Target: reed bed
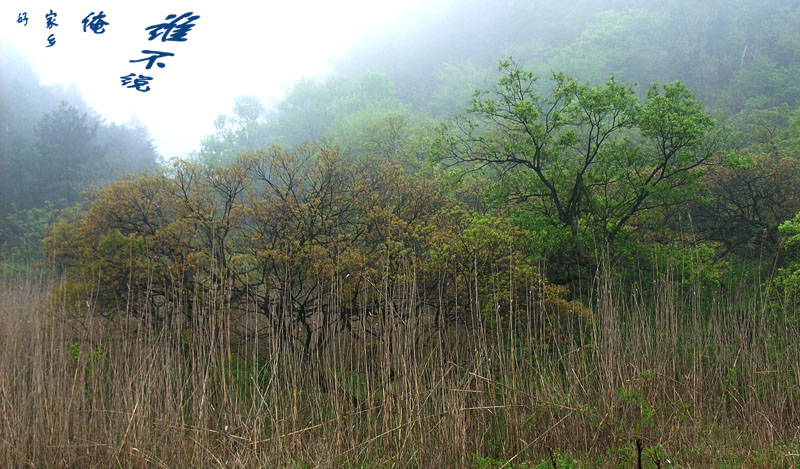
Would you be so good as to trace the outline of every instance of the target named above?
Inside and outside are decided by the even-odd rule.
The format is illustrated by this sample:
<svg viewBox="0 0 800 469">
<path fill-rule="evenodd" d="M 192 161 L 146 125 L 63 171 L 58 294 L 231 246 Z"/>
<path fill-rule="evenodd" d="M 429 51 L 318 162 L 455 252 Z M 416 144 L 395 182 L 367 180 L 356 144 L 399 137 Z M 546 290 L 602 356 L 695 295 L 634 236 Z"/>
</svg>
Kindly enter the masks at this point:
<svg viewBox="0 0 800 469">
<path fill-rule="evenodd" d="M 427 314 L 415 305 L 416 299 L 384 284 L 380 308 L 350 319 L 346 328 L 332 321 L 312 323 L 316 335 L 325 327 L 328 339 L 310 351 L 271 331 L 257 312 L 232 311 L 221 301 L 216 321 L 152 325 L 144 318 L 99 315 L 88 303 L 85 315 L 60 311 L 54 298 L 65 287 L 55 276 L 4 272 L 0 281 L 0 464 L 6 467 L 619 467 L 635 466 L 635 439 L 642 438 L 644 467 L 790 467 L 797 464 L 800 432 L 800 332 L 796 314 L 777 308 L 757 286 L 745 297 L 737 291 L 719 291 L 716 298 L 698 298 L 698 286 L 679 281 L 679 274 L 667 268 L 653 275 L 647 288 L 618 285 L 613 275 L 599 270 L 587 289 L 591 315 L 565 321 L 554 335 L 554 319 L 530 298 L 521 298 L 493 320 L 480 305 L 493 300 L 475 295 L 445 315 Z M 294 328 L 289 336 L 302 336 L 302 328 Z"/>
</svg>

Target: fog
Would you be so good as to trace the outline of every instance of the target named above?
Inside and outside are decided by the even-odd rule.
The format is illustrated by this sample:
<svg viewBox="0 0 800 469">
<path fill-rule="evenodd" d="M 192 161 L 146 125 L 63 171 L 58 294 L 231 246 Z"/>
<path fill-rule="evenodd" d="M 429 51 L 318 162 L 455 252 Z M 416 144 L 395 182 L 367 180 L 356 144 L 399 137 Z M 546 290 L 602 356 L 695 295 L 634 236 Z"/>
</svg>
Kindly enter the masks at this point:
<svg viewBox="0 0 800 469">
<path fill-rule="evenodd" d="M 516 63 L 540 77 L 533 85 L 543 97 L 552 90 L 551 74 L 561 72 L 594 86 L 613 78 L 630 85 L 641 99 L 651 83 L 683 82 L 702 102 L 705 109 L 735 130 L 726 137 L 732 149 L 754 143 L 747 133 L 754 110 L 775 112 L 786 126 L 789 114 L 800 102 L 800 17 L 799 2 L 740 0 L 733 9 L 727 1 L 657 3 L 644 0 L 504 1 L 455 0 L 380 2 L 362 0 L 338 1 L 271 2 L 254 6 L 243 2 L 218 2 L 199 8 L 192 2 L 171 2 L 168 8 L 155 2 L 121 3 L 104 9 L 105 32 L 84 31 L 83 20 L 101 13 L 93 3 L 81 0 L 63 6 L 14 0 L 0 6 L 0 184 L 0 219 L 17 209 L 39 207 L 46 201 L 63 207 L 78 201 L 81 191 L 177 157 L 226 164 L 244 151 L 278 145 L 290 148 L 307 141 L 331 143 L 352 156 L 378 155 L 401 160 L 412 167 L 429 158 L 436 127 L 467 109 L 476 90 L 491 91 L 499 76 L 498 62 L 513 56 Z M 198 15 L 181 41 L 150 40 L 149 27 L 166 22 L 167 15 Z M 148 70 L 145 49 L 163 55 Z M 153 79 L 137 88 L 134 79 L 143 74 Z M 53 8 L 55 26 L 46 28 L 46 17 Z"/>
<path fill-rule="evenodd" d="M 726 9 L 727 2 L 674 2 L 666 6 L 644 1 L 510 1 L 488 2 L 455 0 L 384 2 L 360 0 L 250 3 L 240 2 L 214 2 L 198 8 L 194 2 L 171 2 L 169 8 L 154 2 L 121 3 L 102 10 L 108 23 L 102 35 L 83 30 L 82 19 L 98 7 L 83 0 L 55 8 L 57 26 L 47 30 L 45 16 L 55 5 L 40 1 L 28 2 L 13 0 L 0 5 L 0 39 L 28 58 L 43 84 L 73 87 L 89 106 L 110 122 L 125 123 L 134 118 L 147 126 L 162 157 L 185 156 L 197 151 L 202 138 L 213 133 L 216 116 L 233 108 L 236 96 L 253 95 L 268 109 L 275 109 L 301 77 L 322 80 L 335 75 L 355 78 L 370 68 L 388 75 L 400 101 L 437 115 L 450 115 L 463 108 L 474 88 L 491 84 L 498 59 L 514 56 L 547 78 L 551 71 L 563 71 L 597 83 L 612 74 L 626 81 L 639 82 L 682 80 L 702 95 L 718 97 L 719 90 L 756 61 L 770 55 L 765 48 L 772 47 L 772 60 L 786 63 L 793 53 L 791 43 L 775 41 L 776 27 L 767 32 L 764 20 L 778 8 L 790 8 L 786 2 L 769 2 L 758 8 L 743 2 L 737 15 Z M 167 15 L 191 12 L 200 17 L 183 42 L 148 41 L 146 27 L 163 22 Z M 122 86 L 121 77 L 133 73 L 151 73 L 150 92 L 141 92 Z M 164 68 L 145 69 L 142 63 L 128 62 L 147 57 L 140 51 L 153 49 L 174 54 L 163 59 Z M 791 15 L 786 18 L 789 31 L 797 29 Z M 22 12 L 27 13 L 27 26 L 16 21 Z M 54 34 L 55 44 L 47 48 L 49 34 Z M 0 73 L 12 73 L 5 64 Z"/>
<path fill-rule="evenodd" d="M 233 106 L 235 96 L 254 94 L 267 103 L 277 101 L 292 83 L 303 76 L 316 76 L 331 71 L 331 59 L 342 54 L 369 29 L 381 29 L 418 4 L 420 0 L 393 3 L 362 0 L 277 2 L 170 2 L 167 8 L 160 2 L 119 2 L 102 6 L 108 24 L 101 35 L 83 31 L 82 19 L 92 12 L 99 13 L 97 2 L 79 1 L 64 3 L 13 0 L 0 4 L 0 38 L 27 56 L 44 84 L 74 85 L 87 104 L 112 122 L 125 123 L 134 115 L 149 128 L 160 154 L 166 157 L 185 155 L 196 150 L 201 137 L 213 132 L 213 122 L 218 113 Z M 184 42 L 148 41 L 146 27 L 163 22 L 166 16 L 191 11 L 200 16 Z M 158 49 L 176 54 L 164 60 L 165 68 L 147 70 L 140 64 L 132 64 L 127 61 L 143 58 L 141 50 Z M 151 91 L 141 92 L 121 86 L 120 77 L 132 73 L 152 72 Z M 56 15 L 57 26 L 47 30 L 45 16 L 52 8 Z M 27 12 L 27 26 L 16 21 L 22 12 Z M 55 34 L 56 44 L 47 48 L 49 34 Z M 9 74 L 11 70 L 0 68 L 0 73 Z"/>
<path fill-rule="evenodd" d="M 536 467 L 788 467 L 800 452 L 800 0 L 498 0 L 234 2 L 103 2 L 57 2 L 2 0 L 0 7 L 0 353 L 0 467 Z"/>
</svg>

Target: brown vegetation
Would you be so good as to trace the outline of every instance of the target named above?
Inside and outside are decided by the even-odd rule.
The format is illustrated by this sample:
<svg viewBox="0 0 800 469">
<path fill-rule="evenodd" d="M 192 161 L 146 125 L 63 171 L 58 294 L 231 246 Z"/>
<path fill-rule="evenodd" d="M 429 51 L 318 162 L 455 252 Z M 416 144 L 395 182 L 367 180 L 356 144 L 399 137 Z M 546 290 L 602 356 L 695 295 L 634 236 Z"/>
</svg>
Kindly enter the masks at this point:
<svg viewBox="0 0 800 469">
<path fill-rule="evenodd" d="M 418 300 L 395 287 L 413 281 L 413 271 L 399 271 L 382 285 L 364 286 L 380 309 L 351 322 L 349 328 L 332 331 L 329 340 L 309 354 L 273 333 L 236 341 L 234 331 L 252 328 L 255 314 L 232 316 L 225 301 L 218 305 L 222 322 L 177 322 L 166 328 L 153 328 L 142 316 L 106 319 L 89 304 L 80 316 L 47 296 L 66 294 L 66 284 L 4 273 L 0 290 L 0 461 L 4 466 L 71 467 L 110 466 L 195 467 L 466 467 L 531 467 L 555 460 L 565 468 L 573 457 L 590 466 L 632 466 L 636 458 L 632 441 L 642 437 L 646 465 L 662 460 L 668 467 L 711 466 L 721 462 L 751 466 L 792 465 L 798 436 L 800 389 L 798 326 L 793 317 L 768 315 L 768 305 L 754 301 L 744 310 L 732 300 L 716 302 L 707 315 L 700 311 L 696 285 L 675 286 L 681 273 L 667 267 L 655 278 L 652 296 L 624 290 L 601 271 L 592 286 L 592 320 L 573 315 L 573 332 L 553 339 L 552 320 L 542 295 L 513 296 L 511 314 L 525 320 L 504 322 L 487 317 L 479 305 L 494 301 L 478 292 L 452 312 L 471 319 L 440 327 L 430 315 L 405 315 Z M 306 332 L 298 323 L 287 332 L 302 341 Z M 481 289 L 465 277 L 458 289 Z M 517 291 L 541 289 L 539 282 Z M 557 448 L 557 459 L 547 448 Z"/>
</svg>

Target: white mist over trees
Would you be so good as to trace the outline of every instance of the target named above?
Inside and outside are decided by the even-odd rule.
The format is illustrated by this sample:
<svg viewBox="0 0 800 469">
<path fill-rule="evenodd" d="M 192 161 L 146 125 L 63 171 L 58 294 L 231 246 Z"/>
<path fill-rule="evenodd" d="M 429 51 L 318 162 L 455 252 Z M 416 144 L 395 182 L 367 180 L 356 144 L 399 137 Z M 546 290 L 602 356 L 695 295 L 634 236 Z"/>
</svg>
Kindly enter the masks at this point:
<svg viewBox="0 0 800 469">
<path fill-rule="evenodd" d="M 42 224 L 51 219 L 53 210 L 69 206 L 79 201 L 81 192 L 97 187 L 116 179 L 127 172 L 138 172 L 154 169 L 158 163 L 158 155 L 146 128 L 142 123 L 134 121 L 124 125 L 108 123 L 85 104 L 75 87 L 42 86 L 30 63 L 8 43 L 0 42 L 0 176 L 0 243 L 18 243 L 31 237 L 30 230 L 42 234 Z"/>
<path fill-rule="evenodd" d="M 450 0 L 428 4 L 387 31 L 375 31 L 333 63 L 331 74 L 296 81 L 279 101 L 262 102 L 256 89 L 234 100 L 191 158 L 160 162 L 143 124 L 111 125 L 84 105 L 74 90 L 39 86 L 30 67 L 10 50 L 0 60 L 0 362 L 0 408 L 9 409 L 0 428 L 0 462 L 8 466 L 377 467 L 783 467 L 796 461 L 800 440 L 800 1 L 509 1 Z M 251 60 L 267 60 L 258 49 Z"/>
</svg>

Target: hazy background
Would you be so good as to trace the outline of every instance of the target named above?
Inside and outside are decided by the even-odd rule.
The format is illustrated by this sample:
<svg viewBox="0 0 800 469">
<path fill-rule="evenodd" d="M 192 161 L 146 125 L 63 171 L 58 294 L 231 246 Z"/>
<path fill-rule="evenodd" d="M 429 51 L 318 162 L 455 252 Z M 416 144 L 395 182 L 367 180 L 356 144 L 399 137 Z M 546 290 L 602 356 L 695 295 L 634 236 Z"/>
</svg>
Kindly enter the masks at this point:
<svg viewBox="0 0 800 469">
<path fill-rule="evenodd" d="M 0 47 L 0 79 L 21 69 L 1 54 L 22 54 L 44 85 L 74 86 L 72 91 L 108 122 L 127 123 L 133 115 L 148 128 L 160 155 L 166 158 L 200 152 L 203 138 L 215 133 L 214 122 L 219 113 L 231 114 L 237 96 L 253 95 L 263 107 L 261 122 L 282 125 L 284 129 L 269 129 L 270 141 L 285 144 L 321 137 L 296 124 L 314 119 L 303 115 L 288 123 L 302 106 L 313 107 L 328 98 L 330 104 L 351 98 L 354 90 L 343 91 L 343 79 L 352 85 L 373 71 L 373 85 L 382 87 L 395 110 L 421 112 L 440 120 L 464 109 L 473 90 L 493 83 L 498 59 L 513 56 L 545 78 L 553 71 L 562 71 L 595 83 L 614 75 L 620 80 L 639 83 L 683 81 L 708 105 L 726 114 L 787 103 L 791 106 L 799 95 L 795 79 L 800 48 L 800 15 L 797 1 L 676 1 L 660 4 L 644 0 L 497 1 L 451 0 L 389 2 L 360 0 L 247 3 L 238 1 L 198 4 L 191 2 L 122 2 L 102 7 L 109 25 L 102 36 L 82 31 L 81 20 L 90 12 L 99 12 L 97 4 L 81 0 L 66 4 L 13 0 L 0 4 L 0 41 L 10 46 Z M 192 11 L 201 17 L 185 42 L 148 41 L 145 27 L 162 22 L 168 14 Z M 145 70 L 143 64 L 127 61 L 142 58 L 141 49 L 165 50 L 176 55 L 165 59 L 166 68 Z M 152 72 L 151 92 L 143 93 L 123 87 L 119 77 L 132 73 Z M 56 29 L 45 30 L 45 15 L 52 8 L 58 15 Z M 16 22 L 19 12 L 28 12 L 28 26 Z M 47 48 L 47 35 L 56 35 L 57 45 Z M 46 112 L 59 104 L 55 102 L 41 107 Z M 309 77 L 317 88 L 302 80 Z"/>
<path fill-rule="evenodd" d="M 242 2 L 56 2 L 0 0 L 0 467 L 142 467 L 152 465 L 202 467 L 635 467 L 637 440 L 648 467 L 785 467 L 800 450 L 800 0 L 487 0 L 274 2 L 256 6 Z M 146 27 L 190 10 L 201 17 L 185 42 L 149 42 Z M 81 19 L 102 5 L 110 23 L 104 36 L 82 32 Z M 173 52 L 164 70 L 131 63 L 145 48 Z M 124 87 L 119 78 L 132 72 L 155 76 L 148 94 Z M 58 28 L 45 30 L 45 13 L 56 10 Z M 24 10 L 28 26 L 15 22 Z"/>
<path fill-rule="evenodd" d="M 273 2 L 258 3 L 235 1 L 198 3 L 184 1 L 166 2 L 92 2 L 88 1 L 54 2 L 12 0 L 0 3 L 0 41 L 7 41 L 29 58 L 44 84 L 74 85 L 88 105 L 112 122 L 125 123 L 134 115 L 149 128 L 160 154 L 165 157 L 184 155 L 196 149 L 202 137 L 213 132 L 213 122 L 218 113 L 232 107 L 236 96 L 252 93 L 267 104 L 280 99 L 291 84 L 302 76 L 315 76 L 331 70 L 331 57 L 340 55 L 369 30 L 380 30 L 421 4 L 421 0 L 394 2 L 362 0 Z M 146 27 L 162 22 L 168 14 L 189 12 L 200 16 L 185 42 L 148 41 Z M 145 70 L 143 63 L 132 64 L 127 61 L 143 58 L 143 49 L 173 52 L 175 56 L 164 59 L 166 68 Z M 144 93 L 123 87 L 119 77 L 133 72 L 153 76 L 151 91 Z M 82 19 L 91 12 L 99 12 L 101 7 L 109 23 L 104 34 L 83 33 Z M 53 8 L 58 27 L 47 30 L 45 16 Z M 20 12 L 27 12 L 28 26 L 16 22 Z M 47 49 L 47 38 L 52 32 L 57 44 Z M 0 56 L 0 74 L 4 60 Z"/>
</svg>

